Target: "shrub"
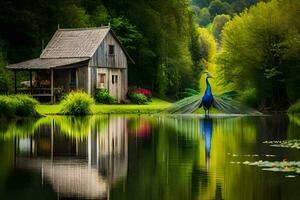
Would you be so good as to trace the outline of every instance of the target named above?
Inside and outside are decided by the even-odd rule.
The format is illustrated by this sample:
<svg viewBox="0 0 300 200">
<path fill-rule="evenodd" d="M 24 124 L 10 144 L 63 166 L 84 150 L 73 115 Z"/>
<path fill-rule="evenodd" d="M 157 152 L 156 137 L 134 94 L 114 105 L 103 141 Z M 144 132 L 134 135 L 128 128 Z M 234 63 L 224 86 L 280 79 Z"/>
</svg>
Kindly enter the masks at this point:
<svg viewBox="0 0 300 200">
<path fill-rule="evenodd" d="M 14 115 L 15 115 L 15 110 L 14 103 L 13 105 L 10 97 L 5 95 L 1 95 L 0 98 L 0 117 L 6 117 L 4 116 L 10 117 Z"/>
<path fill-rule="evenodd" d="M 134 103 L 143 104 L 149 101 L 151 101 L 152 96 L 152 92 L 150 90 L 143 88 L 139 87 L 136 87 L 129 89 L 128 95 L 127 95 L 130 100 Z M 145 100 L 144 96 L 145 98 L 146 96 L 146 102 Z"/>
<path fill-rule="evenodd" d="M 290 106 L 288 110 L 289 113 L 300 113 L 300 98 L 298 101 Z"/>
<path fill-rule="evenodd" d="M 33 116 L 37 114 L 36 107 L 37 104 L 38 106 L 38 101 L 27 95 L 10 95 L 12 96 L 1 95 L 0 98 L 0 116 L 10 116 L 8 117 L 15 116 Z"/>
<path fill-rule="evenodd" d="M 95 98 L 96 102 L 98 103 L 111 104 L 116 103 L 116 99 L 110 95 L 107 89 L 100 89 L 96 91 Z"/>
<path fill-rule="evenodd" d="M 152 92 L 150 90 L 143 88 L 136 88 L 133 92 L 133 93 L 137 93 L 145 95 L 147 98 L 151 98 L 152 96 Z"/>
<path fill-rule="evenodd" d="M 84 92 L 80 91 L 76 91 L 78 92 L 72 92 L 67 95 L 61 102 L 62 108 L 61 112 L 65 114 L 72 115 L 83 115 L 90 114 L 91 112 L 91 107 L 94 103 L 94 101 L 92 97 Z"/>
<path fill-rule="evenodd" d="M 15 111 L 17 116 L 32 116 L 37 114 L 36 109 L 35 109 L 37 104 L 38 106 L 38 101 L 31 97 L 27 95 L 23 95 L 19 94 L 21 95 L 16 95 L 12 96 L 14 105 L 15 107 Z"/>
<path fill-rule="evenodd" d="M 148 101 L 147 97 L 143 94 L 139 93 L 132 93 L 131 95 L 130 93 L 130 97 L 129 95 L 131 101 L 136 104 L 145 104 L 147 101 L 148 103 Z"/>
</svg>

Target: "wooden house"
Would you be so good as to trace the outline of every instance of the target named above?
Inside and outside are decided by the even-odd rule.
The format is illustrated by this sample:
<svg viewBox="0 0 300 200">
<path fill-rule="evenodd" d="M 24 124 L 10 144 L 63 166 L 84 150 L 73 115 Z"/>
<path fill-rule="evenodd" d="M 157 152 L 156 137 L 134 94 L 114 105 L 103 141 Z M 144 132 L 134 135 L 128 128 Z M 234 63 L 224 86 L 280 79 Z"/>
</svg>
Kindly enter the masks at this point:
<svg viewBox="0 0 300 200">
<path fill-rule="evenodd" d="M 110 27 L 99 27 L 95 28 L 58 29 L 41 54 L 39 58 L 37 58 L 14 64 L 8 65 L 7 68 L 13 70 L 15 75 L 15 93 L 27 93 L 37 97 L 49 97 L 53 103 L 58 95 L 77 89 L 82 90 L 93 96 L 97 89 L 107 89 L 111 95 L 115 97 L 120 102 L 126 98 L 128 83 L 127 73 L 128 60 L 133 62 L 119 40 Z M 17 71 L 27 71 L 29 76 L 29 81 L 27 81 L 27 86 L 19 87 Z"/>
</svg>

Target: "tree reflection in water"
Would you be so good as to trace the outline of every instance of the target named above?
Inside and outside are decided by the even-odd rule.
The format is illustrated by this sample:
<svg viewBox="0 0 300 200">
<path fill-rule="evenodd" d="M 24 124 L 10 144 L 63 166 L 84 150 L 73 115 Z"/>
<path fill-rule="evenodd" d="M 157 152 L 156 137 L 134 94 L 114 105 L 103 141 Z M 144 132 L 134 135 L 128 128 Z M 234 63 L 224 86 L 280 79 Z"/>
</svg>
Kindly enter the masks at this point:
<svg viewBox="0 0 300 200">
<path fill-rule="evenodd" d="M 196 115 L 160 116 L 150 116 L 134 115 L 124 116 L 103 115 L 77 118 L 72 117 L 54 116 L 42 118 L 36 121 L 16 121 L 0 124 L 0 196 L 4 199 L 22 199 L 26 196 L 32 199 L 51 199 L 60 197 L 83 198 L 105 198 L 121 200 L 126 199 L 165 199 L 169 200 L 196 199 L 261 199 L 297 199 L 300 195 L 298 188 L 300 181 L 297 177 L 293 179 L 287 179 L 284 175 L 273 172 L 265 172 L 252 166 L 248 166 L 241 164 L 231 164 L 231 160 L 241 162 L 246 161 L 265 160 L 264 154 L 273 154 L 277 156 L 267 159 L 281 160 L 287 157 L 291 160 L 300 160 L 299 152 L 295 150 L 289 150 L 275 149 L 263 143 L 263 141 L 274 140 L 299 139 L 300 124 L 297 116 L 248 117 L 232 116 L 214 117 L 210 119 L 203 119 Z M 246 157 L 242 155 L 260 155 L 257 157 Z"/>
</svg>

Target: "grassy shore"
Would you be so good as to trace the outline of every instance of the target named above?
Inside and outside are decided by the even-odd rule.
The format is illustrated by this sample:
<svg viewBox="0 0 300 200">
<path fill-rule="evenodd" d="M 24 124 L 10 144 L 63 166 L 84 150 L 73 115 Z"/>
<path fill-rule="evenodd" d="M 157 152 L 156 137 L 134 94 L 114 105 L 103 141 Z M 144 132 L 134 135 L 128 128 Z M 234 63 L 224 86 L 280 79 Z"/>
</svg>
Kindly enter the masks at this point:
<svg viewBox="0 0 300 200">
<path fill-rule="evenodd" d="M 170 103 L 166 101 L 157 98 L 153 98 L 151 103 L 150 101 L 147 105 L 120 104 L 113 105 L 97 104 L 92 106 L 92 110 L 93 114 L 128 114 L 126 113 L 135 114 L 139 114 L 137 113 L 145 114 L 149 114 L 156 113 L 164 109 L 170 105 Z M 37 106 L 37 110 L 40 114 L 47 115 L 53 115 L 60 114 L 61 107 L 58 103 L 54 105 L 39 105 Z"/>
</svg>

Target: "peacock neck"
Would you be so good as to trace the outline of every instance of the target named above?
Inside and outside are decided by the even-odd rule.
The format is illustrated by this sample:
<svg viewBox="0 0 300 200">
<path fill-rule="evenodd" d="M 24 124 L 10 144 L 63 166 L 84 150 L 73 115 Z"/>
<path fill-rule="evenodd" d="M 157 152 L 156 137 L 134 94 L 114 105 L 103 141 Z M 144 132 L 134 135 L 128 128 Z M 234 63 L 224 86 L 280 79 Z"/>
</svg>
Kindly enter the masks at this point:
<svg viewBox="0 0 300 200">
<path fill-rule="evenodd" d="M 208 78 L 206 78 L 206 87 L 205 94 L 211 94 L 211 88 L 210 84 L 208 80 Z"/>
</svg>

